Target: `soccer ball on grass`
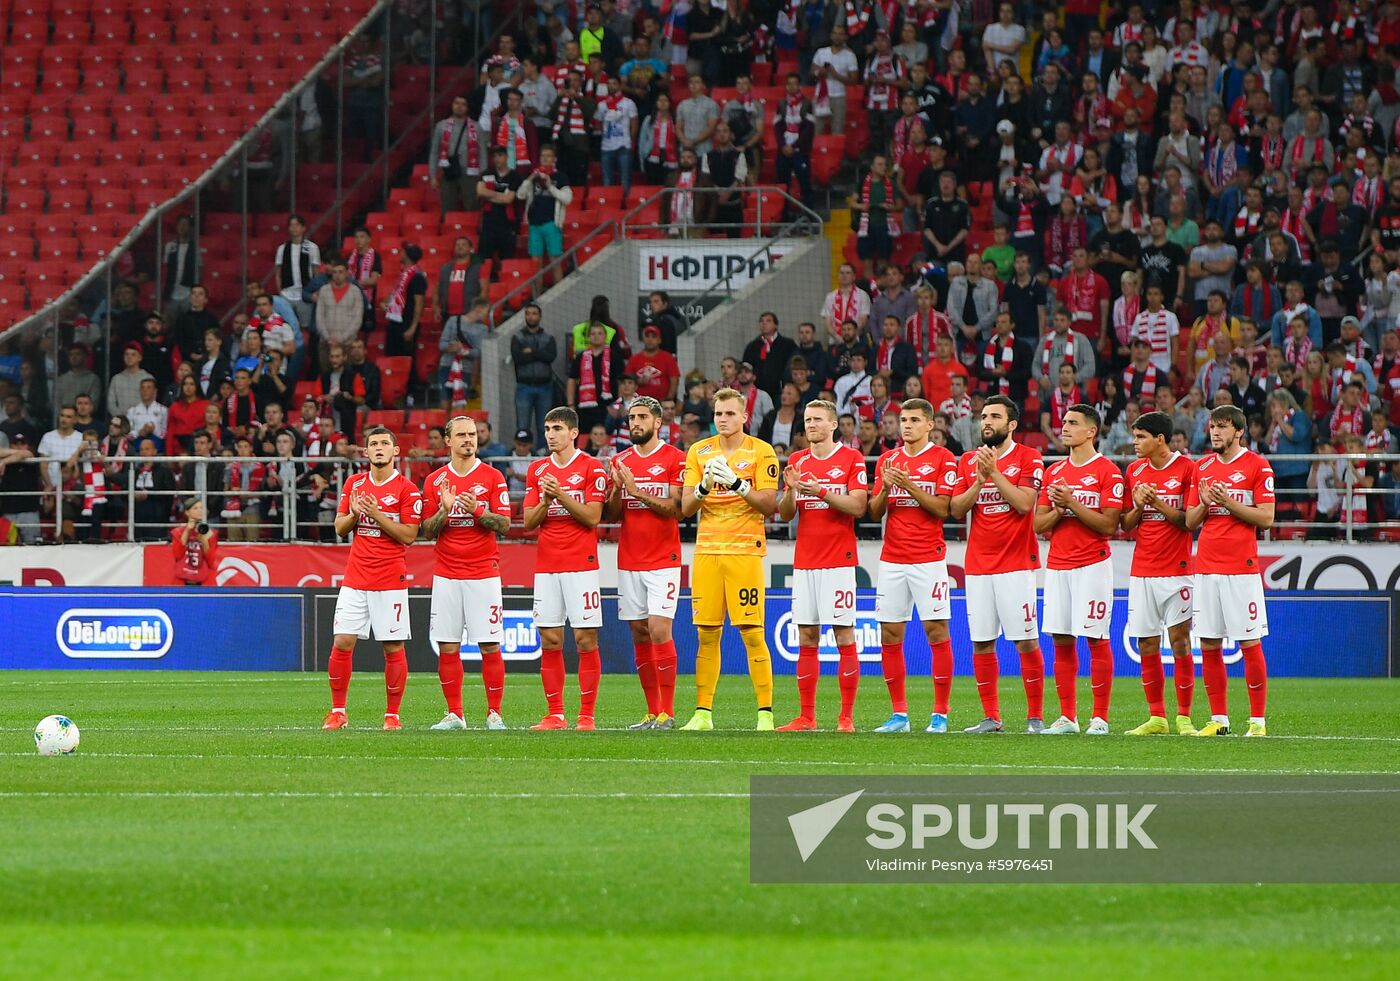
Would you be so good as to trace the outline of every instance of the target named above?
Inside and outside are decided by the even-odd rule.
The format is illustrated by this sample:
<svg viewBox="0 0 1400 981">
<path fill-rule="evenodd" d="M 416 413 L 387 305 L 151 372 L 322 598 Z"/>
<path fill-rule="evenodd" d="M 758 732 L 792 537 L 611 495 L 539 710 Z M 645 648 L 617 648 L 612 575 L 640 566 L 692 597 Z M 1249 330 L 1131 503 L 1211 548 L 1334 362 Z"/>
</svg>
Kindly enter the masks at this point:
<svg viewBox="0 0 1400 981">
<path fill-rule="evenodd" d="M 35 750 L 42 756 L 52 756 L 72 754 L 79 745 L 79 728 L 67 717 L 59 715 L 51 715 L 40 721 L 34 731 Z"/>
</svg>

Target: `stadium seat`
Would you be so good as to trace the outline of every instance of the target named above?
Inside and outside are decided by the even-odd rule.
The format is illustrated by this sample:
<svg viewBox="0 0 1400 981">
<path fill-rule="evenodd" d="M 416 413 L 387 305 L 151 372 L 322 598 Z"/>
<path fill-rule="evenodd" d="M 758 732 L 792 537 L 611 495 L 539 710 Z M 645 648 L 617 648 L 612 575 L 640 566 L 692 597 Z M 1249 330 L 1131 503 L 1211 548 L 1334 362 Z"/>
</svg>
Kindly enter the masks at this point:
<svg viewBox="0 0 1400 981">
<path fill-rule="evenodd" d="M 378 363 L 381 373 L 381 405 L 399 406 L 407 392 L 412 368 L 412 358 L 403 356 L 381 358 Z"/>
</svg>

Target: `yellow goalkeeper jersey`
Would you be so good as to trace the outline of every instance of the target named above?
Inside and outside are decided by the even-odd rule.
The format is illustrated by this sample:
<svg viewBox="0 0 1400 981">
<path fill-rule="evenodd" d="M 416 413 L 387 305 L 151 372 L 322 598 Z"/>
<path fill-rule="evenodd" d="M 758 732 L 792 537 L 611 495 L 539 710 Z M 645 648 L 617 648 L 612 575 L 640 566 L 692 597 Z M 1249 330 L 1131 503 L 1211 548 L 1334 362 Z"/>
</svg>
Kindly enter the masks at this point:
<svg viewBox="0 0 1400 981">
<path fill-rule="evenodd" d="M 728 489 L 715 487 L 701 502 L 695 554 L 736 555 L 766 555 L 766 544 L 763 516 L 741 497 Z M 716 435 L 697 442 L 687 452 L 684 486 L 693 487 L 699 484 L 706 465 L 712 457 L 724 455 L 735 474 L 749 481 L 755 490 L 776 489 L 778 485 L 778 464 L 775 451 L 770 444 L 748 435 L 738 449 L 726 455 L 721 450 L 720 436 Z"/>
</svg>

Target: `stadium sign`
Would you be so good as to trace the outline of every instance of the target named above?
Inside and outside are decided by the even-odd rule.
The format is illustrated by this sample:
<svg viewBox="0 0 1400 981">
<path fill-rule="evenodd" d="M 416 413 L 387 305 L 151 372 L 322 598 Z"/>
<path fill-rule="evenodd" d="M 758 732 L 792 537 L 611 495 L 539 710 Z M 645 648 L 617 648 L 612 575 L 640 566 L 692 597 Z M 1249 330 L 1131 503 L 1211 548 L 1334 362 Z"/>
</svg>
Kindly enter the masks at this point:
<svg viewBox="0 0 1400 981">
<path fill-rule="evenodd" d="M 55 631 L 58 647 L 65 656 L 72 658 L 158 659 L 168 653 L 173 643 L 174 633 L 170 618 L 164 611 L 152 608 L 140 609 L 80 608 L 69 610 L 58 618 Z"/>
<path fill-rule="evenodd" d="M 876 663 L 881 661 L 881 635 L 880 624 L 875 620 L 872 609 L 858 613 L 854 627 L 855 643 L 859 651 L 861 661 Z M 794 664 L 799 660 L 799 626 L 794 622 L 790 608 L 778 616 L 772 631 L 772 650 L 784 660 Z M 840 660 L 833 627 L 826 626 L 821 629 L 818 656 L 820 661 L 834 663 Z M 868 602 L 863 602 L 863 606 L 873 606 Z"/>
<path fill-rule="evenodd" d="M 541 658 L 542 647 L 534 620 L 533 611 L 528 609 L 506 609 L 503 618 L 501 648 L 502 659 L 506 661 L 537 661 Z M 462 661 L 478 662 L 482 659 L 479 646 L 464 635 L 461 642 L 460 653 Z M 429 640 L 434 655 L 439 654 L 437 641 Z"/>
<path fill-rule="evenodd" d="M 639 290 L 645 293 L 652 290 L 696 294 L 727 284 L 732 291 L 747 285 L 800 244 L 797 240 L 783 239 L 772 243 L 771 247 L 755 256 L 753 240 L 720 241 L 708 240 L 640 243 L 639 248 Z"/>
</svg>

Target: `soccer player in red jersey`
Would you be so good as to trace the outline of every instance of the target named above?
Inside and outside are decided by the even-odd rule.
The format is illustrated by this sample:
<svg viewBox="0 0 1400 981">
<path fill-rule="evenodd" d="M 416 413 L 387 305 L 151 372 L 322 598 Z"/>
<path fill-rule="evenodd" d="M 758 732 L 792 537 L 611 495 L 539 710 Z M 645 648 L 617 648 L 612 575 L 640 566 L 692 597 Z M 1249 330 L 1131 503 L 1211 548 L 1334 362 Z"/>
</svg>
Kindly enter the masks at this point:
<svg viewBox="0 0 1400 981">
<path fill-rule="evenodd" d="M 555 407 L 545 415 L 545 439 L 550 455 L 528 468 L 524 522 L 527 530 L 540 529 L 534 584 L 534 616 L 542 647 L 541 676 L 547 702 L 547 713 L 532 729 L 556 730 L 568 728 L 563 699 L 565 668 L 563 656 L 563 629 L 566 621 L 572 626 L 579 657 L 580 706 L 576 728 L 582 731 L 595 729 L 594 714 L 601 669 L 597 635 L 602 621 L 596 530 L 608 492 L 608 480 L 601 462 L 577 449 L 578 416 L 570 407 Z"/>
<path fill-rule="evenodd" d="M 967 613 L 973 649 L 974 673 L 985 716 L 982 722 L 963 731 L 971 733 L 1003 732 L 999 703 L 996 641 L 999 634 L 1014 643 L 1020 657 L 1022 677 L 1027 699 L 1027 732 L 1042 731 L 1043 663 L 1036 613 L 1036 571 L 1039 567 L 1039 552 L 1033 525 L 1036 501 L 1043 477 L 1043 464 L 1039 453 L 1012 439 L 1019 422 L 1019 409 L 1009 397 L 995 394 L 987 399 L 981 413 L 983 445 L 960 457 L 950 508 L 951 517 L 959 521 L 971 514 L 965 558 Z"/>
<path fill-rule="evenodd" d="M 1272 526 L 1275 508 L 1274 472 L 1266 459 L 1242 446 L 1248 422 L 1240 408 L 1227 405 L 1212 409 L 1208 425 L 1213 452 L 1199 461 L 1187 499 L 1187 528 L 1200 530 L 1197 544 L 1193 616 L 1202 651 L 1202 675 L 1211 709 L 1211 721 L 1196 732 L 1199 737 L 1230 734 L 1227 700 L 1227 675 L 1222 650 L 1223 638 L 1233 639 L 1241 648 L 1251 713 L 1247 737 L 1266 736 L 1267 670 L 1261 640 L 1269 633 L 1257 546 L 1257 531 Z"/>
<path fill-rule="evenodd" d="M 672 729 L 677 658 L 672 632 L 681 581 L 680 505 L 686 454 L 658 439 L 662 410 L 658 399 L 637 395 L 628 408 L 629 435 L 633 445 L 612 459 L 612 489 L 603 511 L 609 520 L 621 520 L 618 554 L 619 596 L 619 619 L 629 624 L 634 644 L 635 661 L 647 706 L 646 717 L 629 729 Z"/>
<path fill-rule="evenodd" d="M 457 415 L 446 425 L 450 462 L 429 474 L 423 487 L 424 513 L 421 531 L 425 538 L 436 540 L 429 637 L 438 647 L 438 673 L 447 703 L 447 715 L 431 728 L 438 730 L 465 730 L 462 692 L 464 675 L 460 650 L 463 641 L 477 644 L 481 652 L 483 685 L 488 707 L 487 729 L 506 729 L 500 713 L 505 671 L 500 648 L 503 632 L 503 609 L 497 534 L 509 529 L 510 505 L 507 483 L 500 471 L 478 459 L 475 420 Z"/>
<path fill-rule="evenodd" d="M 906 399 L 898 411 L 902 446 L 884 453 L 878 461 L 869 503 L 871 518 L 885 518 L 884 537 L 877 583 L 876 618 L 881 626 L 882 668 L 891 699 L 892 715 L 875 732 L 909 732 L 904 641 L 907 622 L 917 606 L 931 648 L 934 697 L 931 720 L 926 732 L 946 734 L 953 673 L 953 656 L 948 623 L 951 611 L 943 521 L 947 517 L 957 473 L 957 461 L 950 451 L 929 441 L 934 422 L 934 408 L 924 399 Z"/>
<path fill-rule="evenodd" d="M 1119 468 L 1100 454 L 1095 446 L 1102 420 L 1095 408 L 1079 402 L 1066 408 L 1061 437 L 1070 455 L 1047 469 L 1035 519 L 1035 532 L 1049 538 L 1050 546 L 1043 595 L 1043 629 L 1053 637 L 1055 685 L 1061 711 L 1059 719 L 1043 731 L 1047 736 L 1081 732 L 1077 717 L 1078 638 L 1087 639 L 1091 657 L 1092 716 L 1086 734 L 1107 735 L 1113 673 L 1113 657 L 1109 640 L 1113 602 L 1113 574 L 1108 540 L 1117 530 L 1124 503 L 1125 481 Z"/>
<path fill-rule="evenodd" d="M 1191 572 L 1192 534 L 1186 527 L 1185 500 L 1195 474 L 1195 463 L 1168 447 L 1174 430 L 1170 416 L 1157 411 L 1142 414 L 1131 426 L 1137 460 L 1126 469 L 1126 489 L 1130 500 L 1121 518 L 1123 529 L 1138 532 L 1131 570 L 1128 603 L 1128 636 L 1136 639 L 1150 720 L 1126 733 L 1130 735 L 1156 735 L 1170 732 L 1165 713 L 1161 634 L 1166 630 L 1173 657 L 1177 708 L 1176 725 L 1178 734 L 1189 735 L 1196 732 L 1190 718 L 1194 681 L 1194 664 L 1190 641 L 1193 586 Z"/>
<path fill-rule="evenodd" d="M 369 427 L 364 434 L 370 471 L 346 478 L 334 524 L 338 537 L 353 535 L 350 556 L 335 607 L 333 646 L 327 666 L 333 706 L 323 721 L 322 729 L 342 729 L 348 725 L 346 706 L 356 641 L 372 635 L 383 644 L 387 703 L 383 729 L 400 730 L 399 710 L 407 676 L 404 644 L 410 637 L 405 549 L 417 538 L 423 502 L 418 488 L 394 468 L 400 450 L 395 435 L 384 427 Z"/>
<path fill-rule="evenodd" d="M 834 403 L 815 399 L 804 408 L 804 425 L 809 448 L 792 455 L 784 472 L 784 491 L 778 502 L 779 517 L 786 522 L 799 515 L 794 561 L 792 617 L 798 626 L 800 647 L 797 669 L 800 715 L 777 731 L 807 731 L 816 729 L 816 692 L 820 673 L 819 648 L 822 625 L 832 625 L 839 654 L 839 684 L 841 703 L 837 732 L 854 732 L 853 710 L 860 674 L 859 654 L 855 641 L 855 568 L 858 562 L 854 520 L 866 512 L 868 491 L 865 464 L 860 452 L 834 442 L 838 416 Z"/>
</svg>

